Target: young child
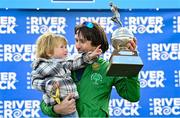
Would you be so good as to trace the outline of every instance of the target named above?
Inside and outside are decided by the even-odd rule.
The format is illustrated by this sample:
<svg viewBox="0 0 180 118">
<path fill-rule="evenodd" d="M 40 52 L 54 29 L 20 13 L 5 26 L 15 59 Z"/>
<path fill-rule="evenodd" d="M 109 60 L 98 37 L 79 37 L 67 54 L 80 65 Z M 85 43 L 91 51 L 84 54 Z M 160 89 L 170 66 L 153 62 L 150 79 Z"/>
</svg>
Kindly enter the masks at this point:
<svg viewBox="0 0 180 118">
<path fill-rule="evenodd" d="M 69 93 L 73 93 L 76 100 L 79 97 L 76 86 L 71 77 L 71 70 L 73 70 L 81 68 L 88 64 L 89 64 L 93 63 L 102 52 L 99 45 L 93 52 L 84 53 L 77 55 L 72 59 L 67 57 L 68 52 L 67 47 L 67 41 L 65 37 L 61 35 L 58 35 L 50 33 L 45 33 L 39 37 L 36 43 L 36 59 L 33 61 L 32 66 L 32 71 L 31 75 L 32 79 L 32 84 L 34 88 L 38 90 L 43 91 L 43 100 L 44 100 L 46 104 L 51 105 L 59 104 L 61 99 L 62 101 Z M 75 112 L 75 113 L 64 116 L 62 117 L 78 117 L 77 112 Z"/>
</svg>

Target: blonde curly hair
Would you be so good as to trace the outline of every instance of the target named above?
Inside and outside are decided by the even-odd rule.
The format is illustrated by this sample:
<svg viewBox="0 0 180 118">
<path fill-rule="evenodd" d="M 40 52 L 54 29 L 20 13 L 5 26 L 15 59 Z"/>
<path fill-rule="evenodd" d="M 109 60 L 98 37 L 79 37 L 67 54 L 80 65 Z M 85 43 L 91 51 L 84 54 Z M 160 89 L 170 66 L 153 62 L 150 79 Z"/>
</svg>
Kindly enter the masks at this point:
<svg viewBox="0 0 180 118">
<path fill-rule="evenodd" d="M 52 57 L 49 56 L 54 54 L 54 48 L 58 46 L 60 44 L 67 45 L 68 42 L 67 41 L 65 37 L 61 35 L 54 34 L 49 32 L 45 33 L 38 37 L 37 41 L 36 42 L 36 53 L 35 51 L 36 58 L 44 58 L 48 59 Z"/>
</svg>

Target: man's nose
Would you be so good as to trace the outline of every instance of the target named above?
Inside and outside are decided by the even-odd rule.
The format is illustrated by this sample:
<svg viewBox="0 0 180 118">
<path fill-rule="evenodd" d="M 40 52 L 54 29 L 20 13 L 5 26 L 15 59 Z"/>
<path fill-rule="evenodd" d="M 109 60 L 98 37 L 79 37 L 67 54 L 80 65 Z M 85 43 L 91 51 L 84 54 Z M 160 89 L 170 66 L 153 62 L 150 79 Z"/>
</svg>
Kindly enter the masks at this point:
<svg viewBox="0 0 180 118">
<path fill-rule="evenodd" d="M 81 46 L 77 43 L 76 42 L 76 46 L 75 44 L 77 50 L 80 49 Z"/>
</svg>

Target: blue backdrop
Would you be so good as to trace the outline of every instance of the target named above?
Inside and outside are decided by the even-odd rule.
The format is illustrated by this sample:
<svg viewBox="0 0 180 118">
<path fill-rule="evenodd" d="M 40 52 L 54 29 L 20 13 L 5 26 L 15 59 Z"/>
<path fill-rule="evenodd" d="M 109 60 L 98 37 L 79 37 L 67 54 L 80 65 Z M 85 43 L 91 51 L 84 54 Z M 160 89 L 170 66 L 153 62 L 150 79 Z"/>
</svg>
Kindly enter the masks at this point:
<svg viewBox="0 0 180 118">
<path fill-rule="evenodd" d="M 42 93 L 32 88 L 30 75 L 31 69 L 31 63 L 34 58 L 35 42 L 38 36 L 48 30 L 54 33 L 62 34 L 66 36 L 69 43 L 68 47 L 69 53 L 73 54 L 77 53 L 74 44 L 74 27 L 75 25 L 83 22 L 85 20 L 99 22 L 106 32 L 109 39 L 113 30 L 118 27 L 111 21 L 112 14 L 110 10 L 87 10 L 83 11 L 77 10 L 68 11 L 58 10 L 1 10 L 0 11 L 0 117 L 8 118 L 17 117 L 42 117 L 44 116 L 41 111 L 39 105 L 42 97 Z M 149 10 L 145 9 L 139 10 L 120 10 L 122 23 L 130 29 L 131 29 L 137 38 L 138 51 L 144 63 L 143 69 L 139 72 L 139 79 L 141 83 L 141 97 L 138 103 L 132 103 L 120 98 L 117 94 L 115 89 L 113 89 L 110 104 L 109 103 L 110 115 L 113 117 L 127 116 L 140 117 L 180 117 L 180 38 L 180 9 L 166 10 Z M 108 60 L 113 48 L 111 47 L 102 57 L 107 60 Z"/>
</svg>

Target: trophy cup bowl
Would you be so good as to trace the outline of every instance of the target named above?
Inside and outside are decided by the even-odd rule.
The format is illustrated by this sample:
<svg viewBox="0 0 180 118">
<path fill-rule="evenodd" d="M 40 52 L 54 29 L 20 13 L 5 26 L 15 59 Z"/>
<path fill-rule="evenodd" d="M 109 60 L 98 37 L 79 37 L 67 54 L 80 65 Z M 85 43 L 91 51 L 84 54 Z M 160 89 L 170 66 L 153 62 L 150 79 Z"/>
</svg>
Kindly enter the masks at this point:
<svg viewBox="0 0 180 118">
<path fill-rule="evenodd" d="M 119 27 L 119 28 L 115 30 L 112 34 L 111 39 L 112 46 L 114 47 L 114 50 L 110 58 L 110 64 L 107 70 L 108 70 L 107 73 L 108 76 L 137 76 L 139 72 L 143 66 L 143 63 L 141 59 L 138 55 L 137 51 L 132 51 L 127 48 L 127 44 L 129 41 L 134 39 L 134 35 L 130 30 L 125 27 Z"/>
<path fill-rule="evenodd" d="M 127 46 L 127 43 L 131 40 L 133 40 L 134 36 L 132 32 L 125 27 L 121 27 L 117 29 L 112 33 L 111 41 L 112 45 L 116 51 L 120 51 L 122 49 L 127 49 L 126 44 Z"/>
</svg>

